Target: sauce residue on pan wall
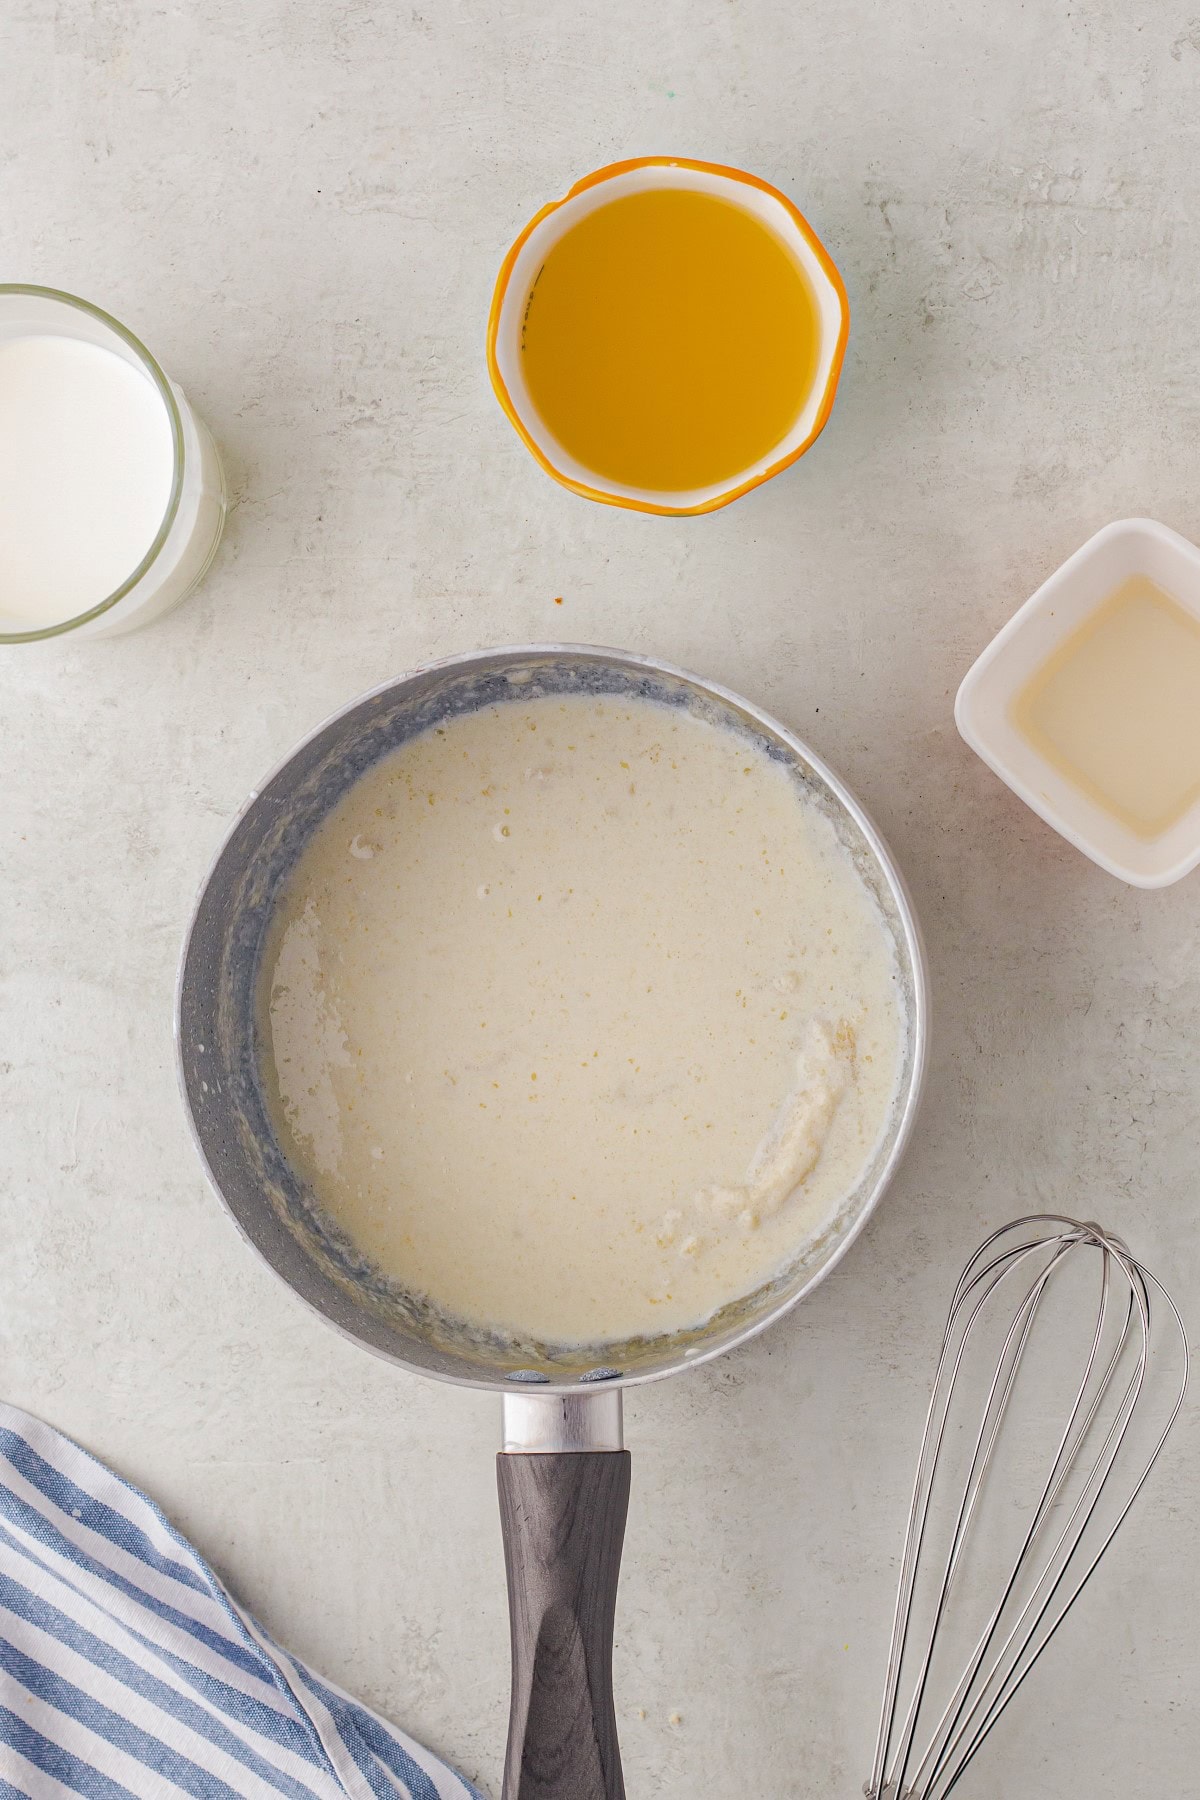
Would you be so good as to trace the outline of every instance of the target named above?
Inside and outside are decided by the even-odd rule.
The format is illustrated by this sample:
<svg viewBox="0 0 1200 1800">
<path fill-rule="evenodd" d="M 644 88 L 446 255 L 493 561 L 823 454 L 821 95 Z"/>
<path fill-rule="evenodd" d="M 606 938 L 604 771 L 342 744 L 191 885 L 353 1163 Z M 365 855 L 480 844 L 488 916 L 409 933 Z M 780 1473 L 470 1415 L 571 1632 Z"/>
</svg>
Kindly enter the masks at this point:
<svg viewBox="0 0 1200 1800">
<path fill-rule="evenodd" d="M 894 950 L 878 909 L 831 825 L 780 764 L 739 733 L 652 700 L 553 696 L 510 701 L 452 719 L 388 755 L 359 779 L 320 825 L 289 879 L 268 929 L 260 994 L 267 1101 L 282 1147 L 318 1202 L 384 1274 L 473 1326 L 565 1344 L 600 1342 L 694 1326 L 785 1267 L 853 1189 L 891 1113 L 905 1037 Z"/>
</svg>

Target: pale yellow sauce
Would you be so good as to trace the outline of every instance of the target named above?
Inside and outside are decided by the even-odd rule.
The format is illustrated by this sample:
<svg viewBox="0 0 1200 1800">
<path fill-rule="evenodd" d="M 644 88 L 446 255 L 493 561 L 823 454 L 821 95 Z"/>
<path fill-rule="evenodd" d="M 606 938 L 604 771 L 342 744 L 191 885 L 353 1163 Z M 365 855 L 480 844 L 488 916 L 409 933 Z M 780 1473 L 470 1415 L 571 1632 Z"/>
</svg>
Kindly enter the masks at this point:
<svg viewBox="0 0 1200 1800">
<path fill-rule="evenodd" d="M 1014 723 L 1049 762 L 1136 835 L 1149 840 L 1162 834 L 1200 798 L 1200 621 L 1144 576 L 1129 579 L 1067 638 L 1017 696 L 1013 710 Z"/>
<path fill-rule="evenodd" d="M 320 1203 L 383 1272 L 454 1316 L 489 1329 L 566 1344 L 610 1341 L 697 1324 L 782 1269 L 850 1194 L 892 1112 L 904 1035 L 894 951 L 878 910 L 832 827 L 780 766 L 738 734 L 650 701 L 548 697 L 490 707 L 420 736 L 366 773 L 324 821 L 293 873 L 268 933 L 262 991 L 269 1105 L 285 1151 Z"/>
</svg>

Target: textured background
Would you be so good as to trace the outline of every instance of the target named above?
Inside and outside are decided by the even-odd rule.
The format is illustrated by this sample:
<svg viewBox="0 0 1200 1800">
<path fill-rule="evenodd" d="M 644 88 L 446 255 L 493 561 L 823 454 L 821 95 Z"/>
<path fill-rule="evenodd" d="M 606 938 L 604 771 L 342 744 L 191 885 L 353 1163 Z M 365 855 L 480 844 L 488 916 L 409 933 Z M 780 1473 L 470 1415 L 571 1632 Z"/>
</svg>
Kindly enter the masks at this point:
<svg viewBox="0 0 1200 1800">
<path fill-rule="evenodd" d="M 150 1488 L 278 1636 L 497 1789 L 508 1675 L 490 1401 L 405 1378 L 337 1339 L 255 1265 L 205 1189 L 176 1100 L 170 1036 L 174 960 L 195 889 L 228 820 L 254 781 L 331 708 L 418 660 L 489 642 L 561 635 L 653 651 L 738 686 L 809 736 L 873 809 L 909 876 L 928 935 L 936 997 L 933 1074 L 915 1149 L 868 1232 L 833 1278 L 783 1327 L 722 1364 L 631 1398 L 635 1493 L 621 1597 L 617 1673 L 630 1795 L 856 1794 L 868 1769 L 903 1508 L 945 1303 L 960 1265 L 987 1228 L 1042 1203 L 1101 1216 L 1128 1236 L 1200 1320 L 1196 1208 L 1197 878 L 1161 894 L 1127 891 L 1059 842 L 963 749 L 950 718 L 958 678 L 1017 602 L 1110 517 L 1147 512 L 1200 539 L 1199 18 L 1174 1 L 813 0 L 382 5 L 246 0 L 177 5 L 10 0 L 1 30 L 0 231 L 3 276 L 74 289 L 127 319 L 186 389 L 222 447 L 236 505 L 204 591 L 162 625 L 113 644 L 24 646 L 4 653 L 0 908 L 0 1386 Z M 481 338 L 495 266 L 526 216 L 593 165 L 658 150 L 741 164 L 777 183 L 808 213 L 845 272 L 854 321 L 842 390 L 826 435 L 797 469 L 708 520 L 654 520 L 583 503 L 548 481 L 522 449 L 487 390 Z M 1196 1792 L 1197 1434 L 1194 1408 L 1126 1537 L 968 1784 L 977 1799 Z"/>
</svg>

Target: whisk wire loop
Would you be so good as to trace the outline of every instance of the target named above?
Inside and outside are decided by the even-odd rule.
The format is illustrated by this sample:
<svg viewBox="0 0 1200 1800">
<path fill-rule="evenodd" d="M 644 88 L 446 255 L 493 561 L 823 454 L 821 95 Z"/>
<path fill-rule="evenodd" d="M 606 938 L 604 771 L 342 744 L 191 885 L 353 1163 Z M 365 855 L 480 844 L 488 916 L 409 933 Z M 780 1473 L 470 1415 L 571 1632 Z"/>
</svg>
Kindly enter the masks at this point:
<svg viewBox="0 0 1200 1800">
<path fill-rule="evenodd" d="M 992 1234 L 966 1266 L 950 1307 L 919 1454 L 901 1565 L 874 1763 L 865 1791 L 869 1800 L 945 1800 L 1056 1634 L 1142 1491 L 1183 1405 L 1190 1361 L 1181 1315 L 1161 1283 L 1117 1239 L 1097 1226 L 1050 1213 L 1017 1220 Z M 1087 1251 L 1100 1254 L 1099 1299 L 1079 1378 L 1070 1382 L 1066 1424 L 1056 1432 L 1049 1465 L 1012 1564 L 1004 1560 L 998 1601 L 990 1606 L 947 1701 L 933 1705 L 939 1639 L 981 1529 L 979 1517 L 1018 1379 L 1047 1296 L 1064 1267 Z M 980 1333 L 991 1324 L 1011 1286 L 1021 1294 L 1010 1316 L 1000 1312 L 1003 1340 L 975 1428 L 951 1422 Z M 944 1553 L 934 1557 L 931 1522 L 948 1444 L 965 1438 L 970 1447 L 967 1471 Z M 1165 1420 L 1146 1449 L 1137 1449 L 1130 1433 L 1152 1377 L 1156 1404 L 1166 1395 Z M 1170 1339 L 1162 1360 L 1176 1370 L 1162 1379 L 1153 1331 L 1161 1302 Z M 1116 1517 L 1100 1524 L 1102 1503 L 1117 1488 Z M 918 1630 L 913 1619 L 923 1609 L 931 1621 Z M 1061 1530 L 1053 1523 L 1066 1510 Z"/>
</svg>

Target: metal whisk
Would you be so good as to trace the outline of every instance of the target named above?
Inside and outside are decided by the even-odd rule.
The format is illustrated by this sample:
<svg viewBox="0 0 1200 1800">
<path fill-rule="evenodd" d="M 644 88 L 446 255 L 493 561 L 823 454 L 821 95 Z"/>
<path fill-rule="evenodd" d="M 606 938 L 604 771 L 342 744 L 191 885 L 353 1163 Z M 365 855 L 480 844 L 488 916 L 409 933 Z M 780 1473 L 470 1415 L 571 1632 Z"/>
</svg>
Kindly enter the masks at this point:
<svg viewBox="0 0 1200 1800">
<path fill-rule="evenodd" d="M 1150 1474 L 1183 1403 L 1188 1371 L 1188 1340 L 1177 1308 L 1159 1281 L 1116 1239 L 1095 1225 L 1053 1215 L 1034 1215 L 1000 1229 L 980 1248 L 963 1273 L 951 1306 L 920 1454 L 901 1568 L 881 1720 L 867 1800 L 945 1800 L 1032 1669 L 1095 1570 Z M 1062 1398 L 1040 1392 L 1061 1373 L 1063 1355 L 1026 1357 L 1030 1341 L 1065 1327 L 1048 1300 L 1068 1296 L 1067 1329 L 1080 1332 L 1080 1356 Z M 1034 1386 L 1028 1420 L 1049 1439 L 1035 1454 L 1012 1438 L 1021 1427 L 1013 1393 Z M 989 1479 L 1002 1440 L 1017 1459 L 1009 1480 Z M 1092 1275 L 1099 1292 L 1082 1313 L 1069 1292 Z M 1014 1510 L 1013 1474 L 1031 1488 L 1027 1506 Z M 974 1614 L 966 1603 L 975 1587 L 992 1595 Z M 979 1361 L 986 1393 L 981 1413 L 972 1375 Z"/>
</svg>

